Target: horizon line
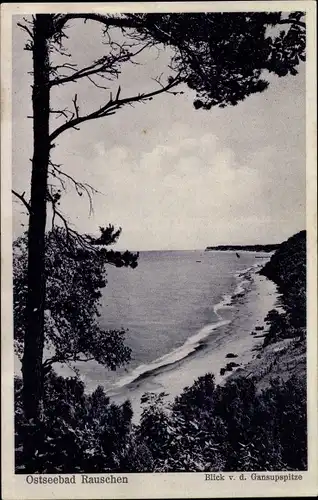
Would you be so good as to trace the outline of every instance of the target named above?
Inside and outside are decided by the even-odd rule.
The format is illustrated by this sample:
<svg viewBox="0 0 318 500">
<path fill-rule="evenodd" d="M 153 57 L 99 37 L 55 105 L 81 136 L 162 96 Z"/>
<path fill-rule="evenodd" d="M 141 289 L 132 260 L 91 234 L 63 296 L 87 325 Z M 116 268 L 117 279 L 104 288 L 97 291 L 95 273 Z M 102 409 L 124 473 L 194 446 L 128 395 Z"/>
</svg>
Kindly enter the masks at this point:
<svg viewBox="0 0 318 500">
<path fill-rule="evenodd" d="M 215 247 L 215 248 L 219 247 L 232 246 L 236 246 L 244 248 L 244 247 L 261 246 L 275 245 L 279 245 L 283 242 L 278 242 L 276 243 L 267 243 L 245 244 L 225 244 L 213 245 L 209 245 L 203 248 L 185 248 L 169 249 L 165 248 L 145 249 L 132 249 L 124 248 L 126 249 L 120 248 L 116 249 L 116 251 L 123 252 L 127 251 L 132 252 L 164 252 L 197 251 L 204 251 L 208 248 Z"/>
</svg>

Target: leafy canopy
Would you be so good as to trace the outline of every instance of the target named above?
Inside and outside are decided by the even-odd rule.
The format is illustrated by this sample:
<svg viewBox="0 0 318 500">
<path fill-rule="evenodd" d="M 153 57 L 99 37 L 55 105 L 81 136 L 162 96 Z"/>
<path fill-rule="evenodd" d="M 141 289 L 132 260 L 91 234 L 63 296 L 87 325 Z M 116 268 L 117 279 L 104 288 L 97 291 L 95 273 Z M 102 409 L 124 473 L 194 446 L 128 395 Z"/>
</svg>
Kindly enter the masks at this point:
<svg viewBox="0 0 318 500">
<path fill-rule="evenodd" d="M 124 345 L 125 330 L 102 330 L 98 322 L 101 291 L 107 284 L 106 265 L 113 265 L 117 267 L 136 267 L 138 256 L 127 251 L 123 253 L 109 250 L 104 246 L 114 243 L 120 235 L 120 230 L 115 231 L 112 225 L 100 229 L 100 235 L 97 239 L 90 236 L 68 239 L 64 229 L 57 227 L 46 235 L 46 257 L 45 264 L 46 286 L 45 321 L 45 349 L 48 354 L 43 367 L 49 367 L 55 362 L 70 363 L 95 359 L 99 363 L 113 370 L 129 361 L 130 357 L 130 349 Z M 22 357 L 25 329 L 25 317 L 27 294 L 27 238 L 25 234 L 14 242 L 14 312 L 15 348 L 18 355 Z"/>
<path fill-rule="evenodd" d="M 302 12 L 293 12 L 286 16 L 279 12 L 222 13 L 145 14 L 129 14 L 125 16 L 135 24 L 135 28 L 142 40 L 152 44 L 161 44 L 174 48 L 174 54 L 171 61 L 171 69 L 180 76 L 180 79 L 196 92 L 195 108 L 209 109 L 213 106 L 235 105 L 253 93 L 261 92 L 267 88 L 268 83 L 264 77 L 266 71 L 282 77 L 288 74 L 296 75 L 299 62 L 305 60 L 306 35 Z"/>
<path fill-rule="evenodd" d="M 66 56 L 63 44 L 68 37 L 68 29 L 75 21 L 94 22 L 102 26 L 105 54 L 86 67 L 77 70 L 77 65 L 69 62 L 63 64 L 51 65 L 50 86 L 60 85 L 86 78 L 92 83 L 104 90 L 109 89 L 109 82 L 114 82 L 119 76 L 123 65 L 128 62 L 136 62 L 136 57 L 145 49 L 155 46 L 158 50 L 169 48 L 172 53 L 168 68 L 170 75 L 167 83 L 157 79 L 157 90 L 128 97 L 120 97 L 120 86 L 117 94 L 110 93 L 110 100 L 99 109 L 85 116 L 80 115 L 78 101 L 74 102 L 74 112 L 70 119 L 50 136 L 53 140 L 66 129 L 75 126 L 84 121 L 110 115 L 127 104 L 149 100 L 162 92 L 177 93 L 170 90 L 183 82 L 195 92 L 194 108 L 210 109 L 214 106 L 236 105 L 252 94 L 264 91 L 269 86 L 265 76 L 272 73 L 280 77 L 297 74 L 297 66 L 305 60 L 306 34 L 304 13 L 296 11 L 288 14 L 280 12 L 263 12 L 175 13 L 159 14 L 155 13 L 106 15 L 91 13 L 75 13 L 51 15 L 51 30 L 47 34 L 50 41 L 50 51 Z M 95 76 L 108 81 L 106 86 L 93 80 Z M 26 47 L 32 51 L 32 42 Z M 28 26 L 22 27 L 30 34 Z"/>
<path fill-rule="evenodd" d="M 127 472 L 189 472 L 307 470 L 306 386 L 301 379 L 294 377 L 285 382 L 273 379 L 263 391 L 258 390 L 254 380 L 242 378 L 227 382 L 224 386 L 215 386 L 213 375 L 209 374 L 199 378 L 192 386 L 185 389 L 168 408 L 164 400 L 165 394 L 146 394 L 143 398 L 143 409 L 140 422 L 137 426 L 132 424 L 132 409 L 128 401 L 119 406 L 111 404 L 102 387 L 98 387 L 92 394 L 85 394 L 84 384 L 76 378 L 62 378 L 50 372 L 46 378 L 43 406 L 43 421 L 38 428 L 28 422 L 23 415 L 21 396 L 21 379 L 15 380 L 16 400 L 15 416 L 16 434 L 16 473 L 82 473 Z M 23 453 L 22 438 L 33 439 L 37 451 L 27 462 Z"/>
</svg>

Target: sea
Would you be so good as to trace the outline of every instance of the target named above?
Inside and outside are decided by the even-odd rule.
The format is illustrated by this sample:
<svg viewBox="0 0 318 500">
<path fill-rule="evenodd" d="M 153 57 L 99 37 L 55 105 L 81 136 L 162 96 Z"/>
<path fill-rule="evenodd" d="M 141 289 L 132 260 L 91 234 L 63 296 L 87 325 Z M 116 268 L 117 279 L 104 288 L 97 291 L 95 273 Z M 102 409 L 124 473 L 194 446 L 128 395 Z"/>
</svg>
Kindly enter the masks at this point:
<svg viewBox="0 0 318 500">
<path fill-rule="evenodd" d="M 140 252 L 138 267 L 134 269 L 110 267 L 108 271 L 108 283 L 103 292 L 100 311 L 100 325 L 106 329 L 126 329 L 125 343 L 131 348 L 131 360 L 129 364 L 112 372 L 94 362 L 77 364 L 88 391 L 101 384 L 109 395 L 113 396 L 138 380 L 144 380 L 175 364 L 181 365 L 190 356 L 194 356 L 208 343 L 213 349 L 213 339 L 217 337 L 218 329 L 231 324 L 231 317 L 234 313 L 233 303 L 237 299 L 242 299 L 249 288 L 252 273 L 269 259 L 269 253 L 240 252 L 238 257 L 234 251 L 148 251 Z"/>
</svg>

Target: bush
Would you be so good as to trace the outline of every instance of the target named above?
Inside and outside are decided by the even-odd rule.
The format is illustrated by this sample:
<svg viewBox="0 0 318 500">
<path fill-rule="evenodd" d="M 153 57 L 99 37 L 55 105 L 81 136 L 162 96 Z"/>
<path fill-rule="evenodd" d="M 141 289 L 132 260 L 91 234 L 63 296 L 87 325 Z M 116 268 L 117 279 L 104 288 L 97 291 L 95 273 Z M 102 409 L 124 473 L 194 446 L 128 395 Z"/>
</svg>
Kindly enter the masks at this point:
<svg viewBox="0 0 318 500">
<path fill-rule="evenodd" d="M 25 421 L 22 410 L 21 391 L 22 383 L 20 379 L 16 379 L 15 421 L 16 439 L 16 473 L 77 473 L 81 472 L 92 473 L 111 471 L 116 472 L 128 467 L 127 456 L 129 456 L 133 445 L 131 428 L 132 410 L 129 401 L 119 406 L 109 403 L 109 399 L 105 394 L 103 388 L 99 386 L 90 396 L 84 393 L 84 384 L 76 378 L 62 378 L 51 371 L 45 381 L 45 391 L 41 421 L 35 425 L 31 425 Z M 36 454 L 26 462 L 22 444 L 29 438 L 36 442 Z"/>
<path fill-rule="evenodd" d="M 209 374 L 198 379 L 192 387 L 188 388 L 176 399 L 169 412 L 165 411 L 162 400 L 157 404 L 153 398 L 143 413 L 148 418 L 142 418 L 137 431 L 153 454 L 155 470 L 166 471 L 231 471 L 248 470 L 252 471 L 271 470 L 305 470 L 307 465 L 306 402 L 306 386 L 294 377 L 285 383 L 273 380 L 268 388 L 259 393 L 253 380 L 241 378 L 227 383 L 224 387 L 215 387 L 213 375 Z"/>
<path fill-rule="evenodd" d="M 306 231 L 301 231 L 282 243 L 278 249 L 272 256 L 269 262 L 263 268 L 259 273 L 264 275 L 276 283 L 281 294 L 280 301 L 285 313 L 284 317 L 285 325 L 284 331 L 285 337 L 298 336 L 300 329 L 306 326 Z M 301 329 L 301 335 L 304 335 L 305 331 Z M 278 332 L 277 336 L 280 338 Z"/>
<path fill-rule="evenodd" d="M 16 473 L 67 473 L 134 472 L 159 472 L 305 470 L 307 466 L 306 399 L 306 385 L 295 377 L 284 383 L 278 379 L 272 380 L 269 387 L 259 392 L 253 379 L 240 378 L 226 383 L 223 387 L 215 385 L 214 376 L 210 374 L 201 377 L 170 404 L 165 403 L 165 394 L 146 393 L 142 400 L 143 410 L 139 426 L 132 426 L 132 409 L 128 401 L 121 405 L 111 404 L 102 387 L 98 387 L 91 395 L 85 394 L 83 383 L 75 378 L 62 378 L 51 372 L 45 382 L 45 395 L 41 422 L 36 425 L 25 421 L 21 406 L 21 379 L 15 380 L 16 404 L 15 412 L 16 426 Z M 36 444 L 36 454 L 26 464 L 22 443 L 28 443 L 27 438 Z"/>
</svg>

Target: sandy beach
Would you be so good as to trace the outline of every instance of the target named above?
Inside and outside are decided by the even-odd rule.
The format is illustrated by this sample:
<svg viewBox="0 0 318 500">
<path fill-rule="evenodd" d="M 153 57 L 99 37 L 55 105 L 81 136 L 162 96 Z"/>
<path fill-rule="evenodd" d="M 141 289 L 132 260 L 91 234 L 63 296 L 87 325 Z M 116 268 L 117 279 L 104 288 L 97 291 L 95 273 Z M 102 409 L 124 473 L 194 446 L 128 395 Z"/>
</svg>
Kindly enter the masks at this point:
<svg viewBox="0 0 318 500">
<path fill-rule="evenodd" d="M 218 317 L 218 322 L 204 327 L 199 333 L 188 339 L 192 342 L 186 342 L 182 351 L 169 353 L 168 358 L 173 361 L 162 366 L 162 358 L 150 364 L 151 370 L 136 377 L 130 375 L 131 382 L 127 379 L 127 384 L 106 391 L 112 402 L 120 404 L 128 399 L 131 401 L 134 414 L 134 422 L 138 422 L 142 411 L 140 403 L 141 396 L 146 392 L 167 393 L 166 401 L 171 401 L 187 386 L 191 386 L 197 378 L 210 372 L 214 374 L 216 383 L 221 384 L 238 369 L 243 368 L 253 360 L 257 361 L 258 348 L 262 345 L 267 326 L 264 320 L 268 312 L 276 306 L 277 296 L 276 285 L 265 277 L 257 273 L 264 263 L 262 259 L 262 262 L 238 276 L 238 286 L 233 296 L 225 296 L 223 301 L 215 305 L 211 305 Z M 73 372 L 65 366 L 58 366 L 58 374 L 65 376 L 74 376 Z M 225 368 L 227 364 L 233 362 L 238 365 L 221 375 L 220 371 Z M 21 364 L 15 355 L 15 373 L 20 375 Z M 184 358 L 184 349 L 189 350 L 189 355 Z M 94 389 L 94 385 L 86 384 L 90 390 Z M 177 361 L 180 354 L 181 360 Z M 100 386 L 104 382 L 100 380 Z"/>
<path fill-rule="evenodd" d="M 267 314 L 276 304 L 277 296 L 276 285 L 265 277 L 258 274 L 258 270 L 264 265 L 263 258 L 260 263 L 236 275 L 238 284 L 233 296 L 225 295 L 222 301 L 212 307 L 218 318 L 217 322 L 206 325 L 198 332 L 185 342 L 184 346 L 153 362 L 148 365 L 139 367 L 133 372 L 123 379 L 127 382 L 114 387 L 110 389 L 105 385 L 106 392 L 112 402 L 120 404 L 129 398 L 131 402 L 134 414 L 134 422 L 138 422 L 142 411 L 140 403 L 141 396 L 146 392 L 166 393 L 166 401 L 172 401 L 186 387 L 192 385 L 197 378 L 210 372 L 214 374 L 216 383 L 221 384 L 238 369 L 243 368 L 253 360 L 257 361 L 258 348 L 262 345 L 267 326 L 264 320 Z M 64 365 L 59 365 L 56 372 L 63 376 L 74 376 L 74 372 Z M 81 375 L 90 393 L 96 386 L 82 374 Z M 21 370 L 21 364 L 15 355 L 15 373 L 20 376 Z M 220 372 L 229 363 L 234 363 L 239 366 L 234 366 L 231 371 Z M 103 379 L 98 382 L 103 386 Z"/>
<path fill-rule="evenodd" d="M 134 420 L 138 422 L 142 409 L 140 405 L 140 398 L 144 392 L 165 392 L 167 401 L 171 400 L 176 396 L 181 393 L 184 387 L 192 385 L 197 378 L 209 372 L 214 373 L 216 382 L 221 385 L 233 371 L 226 371 L 224 375 L 220 375 L 220 370 L 226 367 L 227 363 L 234 362 L 241 367 L 250 362 L 257 354 L 257 348 L 263 343 L 263 337 L 266 332 L 266 325 L 264 320 L 269 310 L 273 308 L 277 298 L 276 285 L 256 272 L 260 268 L 256 266 L 253 270 L 249 270 L 234 297 L 217 306 L 217 311 L 220 321 L 224 320 L 224 325 L 214 329 L 212 324 L 210 334 L 202 340 L 196 351 L 186 358 L 153 372 L 150 376 L 140 378 L 122 388 L 118 393 L 111 396 L 111 401 L 118 403 L 130 399 L 134 413 Z M 229 353 L 235 354 L 235 358 L 226 358 Z"/>
</svg>

